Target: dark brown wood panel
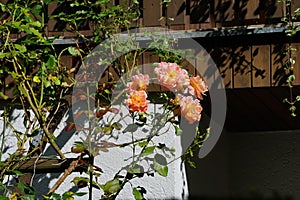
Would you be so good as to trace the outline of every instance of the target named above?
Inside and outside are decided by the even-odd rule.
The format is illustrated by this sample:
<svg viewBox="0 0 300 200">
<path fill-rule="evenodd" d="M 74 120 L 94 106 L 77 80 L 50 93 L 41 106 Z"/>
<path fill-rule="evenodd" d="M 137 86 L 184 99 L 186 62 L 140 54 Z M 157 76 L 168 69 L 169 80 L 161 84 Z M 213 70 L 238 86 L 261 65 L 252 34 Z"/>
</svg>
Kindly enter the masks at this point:
<svg viewBox="0 0 300 200">
<path fill-rule="evenodd" d="M 220 1 L 215 1 L 215 11 L 214 13 L 216 22 L 221 22 L 221 23 L 226 21 L 230 21 L 234 20 L 234 4 L 233 0 L 218 0 Z"/>
<path fill-rule="evenodd" d="M 209 11 L 210 5 L 210 0 L 191 0 L 190 3 L 190 22 L 191 24 L 204 23 L 209 23 L 209 19 L 210 15 Z"/>
<path fill-rule="evenodd" d="M 294 58 L 296 62 L 295 63 L 295 67 L 294 65 L 293 71 L 295 75 L 295 77 L 296 77 L 294 82 L 292 83 L 295 85 L 300 85 L 300 45 L 299 43 L 295 43 L 294 45 L 293 43 L 293 48 L 297 49 L 295 50 L 297 51 L 293 52 L 293 58 Z"/>
<path fill-rule="evenodd" d="M 265 6 L 265 11 L 264 13 L 266 18 L 270 20 L 273 18 L 275 19 L 279 19 L 283 17 L 284 12 L 284 8 L 283 4 L 277 1 L 267 0 L 265 4 L 266 8 Z"/>
<path fill-rule="evenodd" d="M 251 48 L 250 46 L 246 46 L 244 47 L 239 47 L 234 49 L 231 59 L 231 61 L 234 66 L 233 71 L 234 69 L 234 79 L 233 86 L 234 88 L 238 88 L 251 87 Z"/>
<path fill-rule="evenodd" d="M 143 24 L 146 26 L 158 26 L 161 24 L 159 20 L 161 18 L 162 14 L 162 10 L 161 1 L 159 0 L 155 0 L 151 1 L 147 0 L 143 0 Z"/>
<path fill-rule="evenodd" d="M 272 63 L 271 64 L 271 72 L 272 70 L 271 77 L 272 81 L 271 82 L 272 86 L 286 85 L 287 75 L 286 77 L 286 72 L 284 64 L 286 61 L 287 57 L 285 53 L 284 52 L 286 48 L 286 44 L 275 44 L 271 45 L 271 59 Z"/>
<path fill-rule="evenodd" d="M 252 77 L 253 87 L 266 87 L 270 86 L 270 65 L 270 46 L 268 45 L 261 45 L 257 46 L 252 46 L 252 56 L 251 54 L 252 62 Z"/>
<path fill-rule="evenodd" d="M 167 17 L 169 18 L 173 18 L 174 20 L 175 21 L 171 21 L 170 24 L 175 25 L 184 25 L 184 18 L 186 13 L 185 10 L 185 1 L 181 0 L 172 0 L 170 4 L 168 5 L 167 10 Z"/>
<path fill-rule="evenodd" d="M 209 51 L 210 54 L 215 63 L 218 68 L 223 79 L 223 82 L 226 88 L 232 88 L 233 86 L 233 72 L 234 64 L 235 63 L 231 62 L 231 48 L 226 47 L 222 47 L 220 48 L 214 48 Z"/>
</svg>

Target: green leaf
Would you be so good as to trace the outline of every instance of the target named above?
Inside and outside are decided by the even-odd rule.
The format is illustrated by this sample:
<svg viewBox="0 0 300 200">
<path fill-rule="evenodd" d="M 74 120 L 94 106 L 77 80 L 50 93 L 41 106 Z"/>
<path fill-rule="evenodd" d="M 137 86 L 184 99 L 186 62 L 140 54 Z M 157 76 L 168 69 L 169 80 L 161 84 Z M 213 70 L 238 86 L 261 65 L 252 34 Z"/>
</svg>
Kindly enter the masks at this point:
<svg viewBox="0 0 300 200">
<path fill-rule="evenodd" d="M 153 161 L 153 166 L 155 171 L 162 176 L 165 177 L 168 175 L 168 169 L 167 162 L 165 157 L 159 154 L 156 154 Z"/>
<path fill-rule="evenodd" d="M 143 147 L 147 145 L 149 143 L 146 141 L 141 141 L 143 142 L 140 142 L 137 144 L 141 147 Z"/>
<path fill-rule="evenodd" d="M 121 130 L 122 129 L 122 125 L 118 122 L 116 122 L 112 124 L 112 127 L 117 130 Z"/>
<path fill-rule="evenodd" d="M 75 177 L 72 181 L 76 187 L 77 186 L 78 188 L 82 188 L 87 186 L 89 182 L 89 178 L 85 177 Z"/>
<path fill-rule="evenodd" d="M 77 192 L 79 193 L 75 193 L 74 195 L 79 196 L 83 196 L 87 194 L 86 192 Z"/>
<path fill-rule="evenodd" d="M 13 46 L 21 52 L 21 53 L 26 52 L 27 49 L 26 49 L 25 45 L 22 45 L 16 44 Z"/>
<path fill-rule="evenodd" d="M 295 79 L 295 74 L 294 76 L 293 74 L 289 76 L 287 80 L 287 82 L 293 82 Z"/>
<path fill-rule="evenodd" d="M 133 192 L 134 197 L 136 200 L 140 200 L 144 199 L 144 198 L 142 194 L 137 188 L 133 188 L 132 194 Z"/>
<path fill-rule="evenodd" d="M 34 21 L 29 24 L 36 27 L 41 27 L 43 25 L 38 21 Z"/>
<path fill-rule="evenodd" d="M 111 180 L 102 185 L 99 186 L 103 189 L 103 190 L 106 195 L 113 194 L 117 192 L 121 189 L 121 185 L 119 180 L 118 179 L 114 179 L 112 180 Z"/>
<path fill-rule="evenodd" d="M 175 130 L 175 134 L 178 136 L 182 135 L 183 132 L 180 127 L 176 126 L 174 126 Z"/>
<path fill-rule="evenodd" d="M 56 76 L 52 76 L 51 80 L 53 81 L 55 85 L 60 85 L 61 83 L 61 82 Z"/>
<path fill-rule="evenodd" d="M 0 92 L 0 98 L 4 99 L 5 100 L 9 99 L 7 98 L 9 97 L 2 92 Z"/>
<path fill-rule="evenodd" d="M 46 63 L 46 67 L 50 70 L 56 70 L 56 69 L 57 64 L 56 66 L 57 61 L 56 58 L 52 55 L 50 55 Z"/>
<path fill-rule="evenodd" d="M 39 38 L 43 38 L 41 34 L 37 29 L 33 28 L 29 28 L 29 31 L 33 34 L 39 37 Z"/>
<path fill-rule="evenodd" d="M 48 80 L 44 80 L 44 87 L 47 88 L 51 86 L 51 82 Z"/>
<path fill-rule="evenodd" d="M 75 142 L 72 148 L 71 147 L 71 152 L 74 153 L 81 153 L 85 151 L 86 149 L 86 147 L 84 143 L 82 142 Z"/>
<path fill-rule="evenodd" d="M 135 165 L 132 167 L 128 168 L 128 170 L 127 171 L 132 174 L 139 174 L 144 172 L 144 168 L 142 166 L 135 164 L 137 165 Z"/>
<path fill-rule="evenodd" d="M 1 59 L 5 58 L 7 54 L 5 53 L 0 52 L 0 59 Z"/>
<path fill-rule="evenodd" d="M 73 198 L 74 192 L 70 191 L 69 191 L 65 192 L 62 196 L 62 199 L 65 200 L 75 199 Z"/>
<path fill-rule="evenodd" d="M 80 51 L 74 47 L 68 47 L 68 49 L 69 53 L 73 56 L 77 56 L 80 55 Z"/>
<path fill-rule="evenodd" d="M 146 147 L 142 154 L 140 155 L 145 156 L 152 154 L 154 152 L 155 146 L 150 146 L 152 147 Z"/>
<path fill-rule="evenodd" d="M 107 126 L 104 126 L 102 130 L 105 135 L 110 135 L 112 133 L 113 129 L 112 127 L 105 125 Z"/>
<path fill-rule="evenodd" d="M 9 198 L 5 196 L 2 196 L 1 194 L 0 199 L 1 200 L 9 200 Z"/>
<path fill-rule="evenodd" d="M 23 200 L 36 200 L 36 196 L 31 194 L 24 194 L 23 196 Z"/>
</svg>

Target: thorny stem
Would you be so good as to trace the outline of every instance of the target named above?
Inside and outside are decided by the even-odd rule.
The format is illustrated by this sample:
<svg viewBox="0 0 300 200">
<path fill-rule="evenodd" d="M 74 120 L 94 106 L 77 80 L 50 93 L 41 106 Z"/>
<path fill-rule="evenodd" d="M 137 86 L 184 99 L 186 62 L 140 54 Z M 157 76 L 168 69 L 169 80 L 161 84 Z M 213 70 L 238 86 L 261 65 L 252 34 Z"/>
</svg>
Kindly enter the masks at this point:
<svg viewBox="0 0 300 200">
<path fill-rule="evenodd" d="M 6 114 L 7 116 L 6 106 L 4 109 L 3 118 L 4 122 L 3 120 L 3 129 L 2 133 L 1 148 L 0 157 L 0 161 L 2 161 L 2 155 L 4 147 L 5 140 L 6 128 L 6 116 L 7 118 Z"/>
</svg>

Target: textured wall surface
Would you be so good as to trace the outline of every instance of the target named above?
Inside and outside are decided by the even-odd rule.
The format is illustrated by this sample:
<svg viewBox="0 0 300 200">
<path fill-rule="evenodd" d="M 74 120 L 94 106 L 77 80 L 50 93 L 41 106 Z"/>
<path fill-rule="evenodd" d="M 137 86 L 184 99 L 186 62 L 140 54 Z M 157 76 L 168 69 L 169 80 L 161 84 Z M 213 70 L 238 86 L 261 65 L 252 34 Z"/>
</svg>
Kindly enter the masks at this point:
<svg viewBox="0 0 300 200">
<path fill-rule="evenodd" d="M 147 191 L 145 197 L 148 199 L 178 199 L 187 198 L 188 193 L 185 169 L 180 163 L 180 159 L 169 165 L 169 173 L 168 177 L 163 177 L 157 174 L 154 177 L 150 176 L 145 176 L 144 178 L 131 180 L 132 186 L 143 186 Z M 130 163 L 129 159 L 132 155 L 131 148 L 125 148 L 112 149 L 107 153 L 103 153 L 95 158 L 95 164 L 100 167 L 101 167 L 104 172 L 98 180 L 102 184 L 109 180 L 111 180 L 116 172 L 123 166 Z M 68 113 L 61 124 L 60 123 L 57 130 L 54 135 L 57 135 L 57 144 L 61 147 L 63 152 L 70 152 L 71 147 L 75 141 L 78 141 L 80 136 L 72 132 L 66 132 L 64 129 L 66 125 L 65 121 L 69 120 L 70 113 Z M 33 183 L 37 190 L 37 194 L 45 194 L 55 183 L 61 174 L 56 173 L 48 174 L 35 174 Z M 157 142 L 165 143 L 178 149 L 177 154 L 179 156 L 181 149 L 181 145 L 180 138 L 175 136 L 173 129 L 170 129 L 167 133 L 161 137 Z M 73 180 L 74 176 L 80 176 L 80 173 L 72 173 L 72 175 L 67 178 L 57 191 L 60 194 L 67 190 L 84 192 L 88 190 L 82 189 L 78 190 L 71 181 Z M 14 139 L 12 130 L 7 130 L 8 135 L 5 141 L 6 150 L 4 159 L 7 158 L 8 153 L 12 153 L 15 149 L 16 142 Z M 18 131 L 22 132 L 24 130 L 22 112 L 19 110 L 14 110 L 12 121 Z M 119 195 L 118 199 L 133 199 L 132 190 L 130 184 L 127 184 L 124 189 Z M 122 134 L 117 142 L 127 141 L 132 136 L 130 135 Z M 45 155 L 53 155 L 55 154 L 52 148 L 45 149 Z M 94 199 L 99 199 L 101 193 L 94 188 Z M 66 154 L 67 157 L 76 157 L 76 155 L 70 154 Z M 3 122 L 0 120 L 0 131 L 3 127 Z M 142 163 L 145 168 L 150 164 Z M 85 197 L 75 199 L 87 199 L 87 195 Z M 153 106 L 148 109 L 155 109 L 155 107 Z"/>
</svg>

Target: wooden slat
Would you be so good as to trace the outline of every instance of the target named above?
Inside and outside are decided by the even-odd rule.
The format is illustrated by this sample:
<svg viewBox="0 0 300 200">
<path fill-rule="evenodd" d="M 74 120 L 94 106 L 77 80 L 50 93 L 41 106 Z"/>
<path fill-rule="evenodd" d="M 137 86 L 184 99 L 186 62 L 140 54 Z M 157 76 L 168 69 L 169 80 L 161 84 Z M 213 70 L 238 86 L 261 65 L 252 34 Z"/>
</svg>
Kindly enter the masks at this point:
<svg viewBox="0 0 300 200">
<path fill-rule="evenodd" d="M 239 47 L 235 49 L 234 50 L 234 51 L 231 58 L 234 66 L 234 86 L 232 87 L 236 88 L 251 87 L 251 48 L 247 46 L 243 47 Z"/>
<path fill-rule="evenodd" d="M 298 49 L 294 52 L 293 53 L 293 57 L 295 60 L 296 61 L 295 64 L 293 71 L 295 76 L 295 81 L 292 83 L 295 85 L 300 85 L 300 44 L 298 43 L 294 43 L 292 46 L 292 47 Z"/>
<path fill-rule="evenodd" d="M 268 1 L 270 0 L 266 1 L 265 15 L 267 19 L 282 18 L 283 16 L 284 10 L 283 10 L 284 8 L 283 3 L 281 3 L 277 1 Z"/>
<path fill-rule="evenodd" d="M 190 23 L 193 24 L 204 23 L 208 23 L 209 21 L 209 6 L 210 0 L 198 1 L 200 0 L 191 0 L 190 15 Z"/>
<path fill-rule="evenodd" d="M 219 22 L 230 21 L 234 20 L 234 10 L 233 8 L 234 4 L 233 0 L 224 0 L 218 1 L 220 0 L 215 0 L 215 8 L 216 22 Z"/>
<path fill-rule="evenodd" d="M 252 76 L 253 86 L 256 87 L 264 87 L 271 86 L 270 83 L 270 78 L 271 80 L 270 73 L 270 46 L 268 45 L 264 45 L 262 46 L 252 46 Z"/>
<path fill-rule="evenodd" d="M 262 1 L 260 0 L 252 0 L 245 3 L 240 3 L 241 7 L 241 11 L 242 15 L 243 16 L 245 12 L 245 18 L 244 18 L 245 20 L 250 19 L 259 19 L 259 12 L 256 11 L 259 9 L 259 1 Z M 242 0 L 241 2 L 243 2 Z"/>
<path fill-rule="evenodd" d="M 227 48 L 223 48 L 219 49 L 217 48 L 215 49 L 214 50 L 215 54 L 213 57 L 216 64 L 219 69 L 223 79 L 224 85 L 227 88 L 233 88 L 233 66 L 230 61 L 231 61 L 230 53 L 229 55 L 228 52 Z"/>
<path fill-rule="evenodd" d="M 159 26 L 160 24 L 159 18 L 160 19 L 162 15 L 162 11 L 161 2 L 160 0 L 155 0 L 151 1 L 147 0 L 143 0 L 143 20 L 144 26 Z"/>
<path fill-rule="evenodd" d="M 271 61 L 272 59 L 271 68 L 272 72 L 271 75 L 272 79 L 271 82 L 272 86 L 277 86 L 286 85 L 286 83 L 287 77 L 285 76 L 286 72 L 285 68 L 284 67 L 284 63 L 286 59 L 286 54 L 285 56 L 284 50 L 286 49 L 286 45 L 282 44 L 278 44 L 274 45 L 271 45 Z"/>
<path fill-rule="evenodd" d="M 168 4 L 167 11 L 167 17 L 170 17 L 174 19 L 174 21 L 171 21 L 170 24 L 173 25 L 184 24 L 185 10 L 185 1 L 179 0 L 172 0 L 171 3 Z"/>
<path fill-rule="evenodd" d="M 207 84 L 208 83 L 215 83 L 217 77 L 215 76 L 219 73 L 218 72 L 213 70 L 215 69 L 211 67 L 211 57 L 208 52 L 204 49 L 196 53 L 196 65 L 195 63 L 196 69 L 195 76 L 198 75 L 202 77 L 203 77 Z"/>
</svg>

